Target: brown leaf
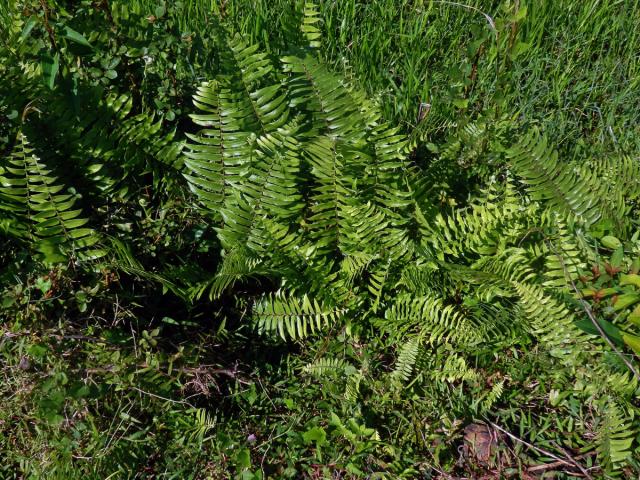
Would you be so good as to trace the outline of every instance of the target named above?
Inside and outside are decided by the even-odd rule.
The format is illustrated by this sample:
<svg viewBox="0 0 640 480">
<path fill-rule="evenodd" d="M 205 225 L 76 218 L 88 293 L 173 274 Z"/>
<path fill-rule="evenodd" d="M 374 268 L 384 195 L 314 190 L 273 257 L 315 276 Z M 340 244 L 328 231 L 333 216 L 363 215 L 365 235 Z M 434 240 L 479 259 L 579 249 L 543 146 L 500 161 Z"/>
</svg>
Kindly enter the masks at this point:
<svg viewBox="0 0 640 480">
<path fill-rule="evenodd" d="M 488 463 L 496 446 L 495 438 L 492 431 L 487 425 L 481 424 L 469 424 L 464 431 L 464 451 L 466 456 L 469 457 L 473 456 L 480 463 L 484 464 Z"/>
</svg>

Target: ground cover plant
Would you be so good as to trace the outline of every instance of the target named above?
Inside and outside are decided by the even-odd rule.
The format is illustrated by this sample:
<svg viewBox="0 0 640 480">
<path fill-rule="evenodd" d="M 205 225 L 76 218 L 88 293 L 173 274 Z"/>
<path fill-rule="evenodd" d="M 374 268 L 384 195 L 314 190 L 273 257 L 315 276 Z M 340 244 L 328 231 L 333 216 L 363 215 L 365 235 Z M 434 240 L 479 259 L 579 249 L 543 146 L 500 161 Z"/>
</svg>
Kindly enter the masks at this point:
<svg viewBox="0 0 640 480">
<path fill-rule="evenodd" d="M 638 64 L 640 7 L 636 2 L 573 2 L 315 1 L 8 0 L 0 5 L 0 387 L 0 478 L 391 478 L 631 478 L 639 474 L 640 234 L 637 223 L 640 188 Z"/>
</svg>

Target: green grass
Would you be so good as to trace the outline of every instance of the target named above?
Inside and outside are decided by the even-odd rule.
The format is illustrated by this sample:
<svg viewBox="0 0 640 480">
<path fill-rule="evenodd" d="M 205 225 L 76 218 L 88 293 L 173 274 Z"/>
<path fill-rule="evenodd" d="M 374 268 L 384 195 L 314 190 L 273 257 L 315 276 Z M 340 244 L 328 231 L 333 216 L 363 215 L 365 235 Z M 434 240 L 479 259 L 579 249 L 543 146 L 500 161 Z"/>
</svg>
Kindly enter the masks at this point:
<svg viewBox="0 0 640 480">
<path fill-rule="evenodd" d="M 584 158 L 595 146 L 600 153 L 637 149 L 640 91 L 640 35 L 635 27 L 640 21 L 640 4 L 637 0 L 603 2 L 598 0 L 576 1 L 496 2 L 448 2 L 401 0 L 345 1 L 320 1 L 324 32 L 322 52 L 335 68 L 346 72 L 372 94 L 379 95 L 386 117 L 400 122 L 409 130 L 415 129 L 421 101 L 432 104 L 428 120 L 422 128 L 429 139 L 438 139 L 452 125 L 460 124 L 481 114 L 498 112 L 541 125 L 569 159 Z M 300 1 L 231 0 L 225 8 L 238 26 L 254 40 L 272 44 L 275 51 L 284 47 L 283 32 L 287 32 L 293 5 L 300 9 Z"/>
<path fill-rule="evenodd" d="M 432 104 L 427 121 L 419 127 L 429 140 L 443 139 L 448 130 L 484 114 L 501 114 L 539 124 L 562 150 L 568 160 L 585 158 L 594 147 L 600 152 L 631 151 L 638 148 L 640 80 L 640 35 L 635 27 L 640 21 L 640 2 L 636 0 L 603 2 L 599 0 L 574 1 L 570 0 L 525 2 L 479 1 L 457 2 L 420 0 L 319 1 L 323 33 L 321 54 L 340 71 L 378 97 L 386 117 L 402 124 L 409 131 L 415 130 L 421 102 Z M 221 13 L 252 41 L 261 43 L 275 54 L 282 53 L 299 34 L 297 29 L 304 1 L 298 0 L 231 0 L 221 3 L 210 0 L 184 2 L 178 21 L 183 32 L 205 32 Z M 139 0 L 150 13 L 158 2 Z"/>
</svg>

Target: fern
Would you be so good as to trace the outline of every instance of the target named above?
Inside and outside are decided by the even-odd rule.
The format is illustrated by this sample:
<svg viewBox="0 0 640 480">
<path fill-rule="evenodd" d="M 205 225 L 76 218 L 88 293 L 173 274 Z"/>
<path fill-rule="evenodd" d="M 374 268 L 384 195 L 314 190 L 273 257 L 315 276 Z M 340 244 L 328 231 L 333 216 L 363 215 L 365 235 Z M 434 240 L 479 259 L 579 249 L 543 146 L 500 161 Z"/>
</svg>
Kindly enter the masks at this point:
<svg viewBox="0 0 640 480">
<path fill-rule="evenodd" d="M 280 291 L 275 294 L 267 295 L 257 301 L 253 309 L 259 331 L 264 332 L 276 332 L 284 339 L 301 339 L 334 323 L 343 315 L 344 311 L 338 308 L 321 304 L 305 295 L 301 298 L 290 297 Z"/>
<path fill-rule="evenodd" d="M 470 368 L 464 358 L 451 352 L 445 352 L 446 356 L 446 359 L 441 369 L 437 369 L 431 372 L 432 379 L 433 378 L 440 381 L 445 381 L 451 383 L 458 381 L 472 381 L 477 379 L 479 375 L 474 369 Z"/>
<path fill-rule="evenodd" d="M 416 328 L 433 343 L 448 342 L 457 343 L 463 345 L 473 345 L 481 341 L 480 331 L 475 324 L 472 318 L 468 317 L 463 310 L 454 305 L 446 304 L 441 298 L 427 297 L 415 297 L 400 295 L 393 306 L 385 312 L 385 317 L 389 323 L 388 328 L 400 332 L 406 332 Z"/>
<path fill-rule="evenodd" d="M 317 25 L 320 21 L 320 18 L 317 6 L 313 0 L 305 0 L 304 4 L 303 19 L 301 26 L 302 32 L 310 48 L 317 48 L 321 46 L 320 39 L 322 35 Z"/>
<path fill-rule="evenodd" d="M 75 207 L 76 199 L 73 194 L 63 192 L 64 186 L 56 183 L 57 179 L 42 161 L 35 155 L 26 138 L 22 133 L 18 133 L 13 151 L 3 163 L 4 172 L 0 173 L 0 210 L 8 211 L 14 218 L 13 230 L 20 236 L 26 236 L 49 263 L 61 262 L 68 259 L 87 260 L 98 258 L 104 255 L 105 251 L 98 247 L 99 237 L 94 230 L 86 226 L 88 219 L 81 217 L 82 210 Z"/>
<path fill-rule="evenodd" d="M 625 462 L 632 453 L 632 445 L 634 441 L 634 432 L 629 428 L 634 416 L 625 419 L 619 407 L 615 403 L 611 402 L 607 404 L 603 421 L 599 427 L 597 436 L 598 446 L 598 455 L 601 461 L 607 466 L 617 469 Z"/>
<path fill-rule="evenodd" d="M 401 348 L 399 352 L 394 370 L 392 373 L 392 378 L 397 380 L 408 381 L 411 377 L 414 367 L 416 363 L 420 348 L 420 342 L 418 337 L 413 337 L 408 340 Z"/>
<path fill-rule="evenodd" d="M 70 158 L 63 164 L 65 168 L 79 170 L 90 183 L 84 188 L 93 187 L 103 196 L 108 195 L 120 201 L 130 199 L 135 193 L 133 186 L 140 181 L 140 177 L 149 173 L 153 174 L 153 185 L 167 184 L 172 177 L 166 173 L 181 170 L 183 142 L 176 140 L 176 130 L 165 132 L 165 121 L 151 113 L 134 113 L 132 96 L 128 94 L 105 93 L 99 90 L 85 94 L 80 100 L 88 105 L 78 114 L 70 108 L 66 98 L 58 98 L 49 107 L 49 114 L 56 119 L 56 128 L 65 132 L 66 142 L 59 147 L 70 152 Z"/>
<path fill-rule="evenodd" d="M 504 380 L 499 380 L 493 384 L 490 390 L 481 398 L 479 403 L 480 411 L 483 412 L 489 411 L 501 397 L 503 393 L 504 389 Z"/>
<path fill-rule="evenodd" d="M 549 206 L 566 215 L 567 220 L 571 226 L 576 223 L 587 228 L 603 217 L 602 201 L 597 195 L 593 195 L 594 187 L 601 180 L 592 178 L 590 183 L 582 180 L 574 168 L 559 161 L 557 152 L 549 148 L 547 138 L 534 132 L 527 136 L 519 143 L 510 149 L 508 153 L 514 171 L 526 185 L 532 199 L 548 202 Z"/>
<path fill-rule="evenodd" d="M 344 373 L 345 368 L 350 364 L 341 358 L 332 358 L 324 357 L 326 358 L 321 358 L 304 366 L 303 371 L 306 373 L 318 378 L 329 376 L 338 376 L 342 373 Z"/>
</svg>

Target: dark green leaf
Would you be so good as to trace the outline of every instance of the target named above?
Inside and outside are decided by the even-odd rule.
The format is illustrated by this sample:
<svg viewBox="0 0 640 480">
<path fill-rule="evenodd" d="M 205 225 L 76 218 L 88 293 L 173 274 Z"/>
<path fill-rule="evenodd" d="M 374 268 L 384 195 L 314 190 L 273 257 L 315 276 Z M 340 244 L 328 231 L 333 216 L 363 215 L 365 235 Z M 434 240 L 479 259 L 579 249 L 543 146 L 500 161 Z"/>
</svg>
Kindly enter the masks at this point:
<svg viewBox="0 0 640 480">
<path fill-rule="evenodd" d="M 603 319 L 597 319 L 598 323 L 606 334 L 617 346 L 622 347 L 624 343 L 621 330 L 613 324 Z M 576 326 L 585 332 L 594 335 L 600 336 L 600 333 L 589 318 L 585 318 L 576 322 Z"/>
<path fill-rule="evenodd" d="M 49 89 L 53 89 L 54 87 L 59 68 L 59 55 L 57 52 L 53 57 L 48 53 L 46 53 L 41 56 L 41 65 L 43 76 L 43 80 L 45 85 L 49 87 Z"/>
<path fill-rule="evenodd" d="M 92 46 L 83 35 L 69 27 L 65 25 L 64 30 L 64 37 L 71 41 L 90 48 L 94 48 Z"/>
</svg>

